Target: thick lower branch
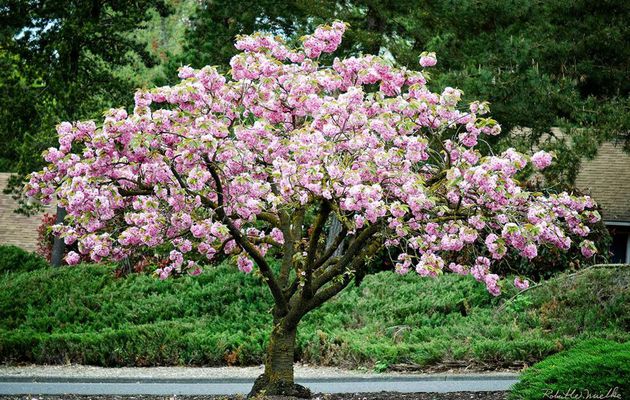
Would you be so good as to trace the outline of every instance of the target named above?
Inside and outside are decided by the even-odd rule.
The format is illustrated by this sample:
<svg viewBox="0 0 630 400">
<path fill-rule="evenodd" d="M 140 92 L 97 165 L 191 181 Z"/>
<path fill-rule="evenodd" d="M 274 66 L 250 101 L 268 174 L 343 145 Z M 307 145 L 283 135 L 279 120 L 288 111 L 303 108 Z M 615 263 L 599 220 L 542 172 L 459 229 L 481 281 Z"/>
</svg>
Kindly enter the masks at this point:
<svg viewBox="0 0 630 400">
<path fill-rule="evenodd" d="M 286 299 L 276 280 L 272 270 L 264 258 L 257 249 L 240 231 L 226 214 L 224 208 L 224 200 L 223 187 L 218 173 L 212 164 L 208 164 L 209 171 L 215 183 L 217 194 L 217 205 L 215 211 L 221 220 L 227 227 L 231 235 L 239 246 L 247 252 L 258 266 L 269 287 L 276 304 L 279 317 L 284 315 L 288 312 Z"/>
<path fill-rule="evenodd" d="M 382 248 L 382 240 L 376 239 L 360 249 L 362 250 L 353 257 L 349 263 L 343 266 L 337 265 L 329 271 L 335 271 L 330 275 L 330 279 L 318 286 L 312 297 L 306 298 L 297 294 L 292 296 L 289 302 L 289 312 L 285 319 L 285 323 L 289 326 L 296 326 L 303 316 L 310 311 L 320 306 L 325 302 L 343 290 L 362 269 L 366 267 L 370 258 Z"/>
<path fill-rule="evenodd" d="M 281 223 L 279 218 L 274 215 L 273 213 L 267 212 L 263 212 L 259 214 L 258 213 L 257 218 L 270 224 L 274 227 L 279 228 L 281 227 Z"/>
<path fill-rule="evenodd" d="M 369 259 L 382 248 L 382 244 L 380 240 L 375 240 L 368 246 L 356 257 L 352 261 L 348 267 L 344 270 L 340 271 L 339 280 L 320 289 L 315 295 L 305 311 L 305 313 L 320 306 L 340 292 L 348 285 L 361 269 L 366 268 L 369 262 Z"/>
<path fill-rule="evenodd" d="M 282 228 L 285 241 L 284 250 L 279 279 L 281 287 L 286 290 L 289 278 L 290 272 L 293 266 L 293 256 L 297 250 L 296 247 L 302 237 L 302 227 L 305 211 L 303 208 L 294 211 L 292 218 L 287 215 L 282 218 L 287 222 L 284 223 Z"/>
<path fill-rule="evenodd" d="M 308 298 L 312 297 L 312 276 L 314 268 L 315 259 L 321 234 L 331 212 L 330 202 L 324 200 L 321 204 L 319 213 L 311 234 L 308 246 L 307 258 L 305 265 L 305 274 L 303 291 L 302 292 L 304 297 Z"/>
<path fill-rule="evenodd" d="M 342 227 L 342 228 L 338 235 L 334 239 L 333 243 L 329 246 L 321 257 L 314 262 L 313 269 L 314 271 L 323 266 L 335 253 L 346 237 L 347 233 L 346 227 Z"/>
<path fill-rule="evenodd" d="M 382 226 L 377 223 L 369 226 L 360 232 L 351 242 L 348 248 L 339 261 L 335 264 L 330 266 L 315 278 L 313 284 L 314 290 L 316 291 L 335 277 L 345 270 L 348 265 L 359 255 L 363 248 Z"/>
<path fill-rule="evenodd" d="M 292 260 L 294 252 L 294 241 L 295 241 L 291 227 L 291 218 L 285 213 L 280 213 L 281 228 L 284 240 L 284 250 L 279 277 L 279 283 L 282 288 L 286 289 L 292 264 Z"/>
</svg>

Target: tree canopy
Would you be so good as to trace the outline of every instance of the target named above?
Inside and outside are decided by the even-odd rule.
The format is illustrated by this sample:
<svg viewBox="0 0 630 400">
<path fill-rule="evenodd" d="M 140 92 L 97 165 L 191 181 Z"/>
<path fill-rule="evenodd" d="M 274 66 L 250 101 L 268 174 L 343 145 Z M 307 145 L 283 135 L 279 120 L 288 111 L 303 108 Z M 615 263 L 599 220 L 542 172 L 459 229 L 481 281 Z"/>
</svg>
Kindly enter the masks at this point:
<svg viewBox="0 0 630 400">
<path fill-rule="evenodd" d="M 523 0 L 505 1 L 420 1 L 360 0 L 203 2 L 167 0 L 157 2 L 93 1 L 58 2 L 6 1 L 1 9 L 2 35 L 0 62 L 7 73 L 0 83 L 0 102 L 3 115 L 0 134 L 7 145 L 0 154 L 0 169 L 26 173 L 37 166 L 36 155 L 54 141 L 53 127 L 63 119 L 96 118 L 109 106 L 131 102 L 125 95 L 130 89 L 172 82 L 176 67 L 188 64 L 196 68 L 214 64 L 222 71 L 229 69 L 229 60 L 236 52 L 231 44 L 237 35 L 259 30 L 277 34 L 294 43 L 317 25 L 337 18 L 349 22 L 348 41 L 338 50 L 337 55 L 377 54 L 408 68 L 416 65 L 420 51 L 433 51 L 440 55 L 440 64 L 432 73 L 433 90 L 449 85 L 462 90 L 465 101 L 483 98 L 492 104 L 494 116 L 503 123 L 503 134 L 494 139 L 502 148 L 515 147 L 521 150 L 543 148 L 556 151 L 557 159 L 546 175 L 564 186 L 573 183 L 581 157 L 594 155 L 603 140 L 624 140 L 629 144 L 628 61 L 628 5 L 621 0 L 532 2 Z M 552 126 L 562 128 L 560 139 L 548 141 Z M 510 135 L 514 128 L 527 128 L 524 135 Z M 87 87 L 87 82 L 100 82 L 96 87 Z"/>
<path fill-rule="evenodd" d="M 532 260 L 543 247 L 566 249 L 577 246 L 586 258 L 598 251 L 589 237 L 591 225 L 601 220 L 593 200 L 587 196 L 530 192 L 519 184 L 518 176 L 530 170 L 543 170 L 552 163 L 552 155 L 542 150 L 529 157 L 511 148 L 486 157 L 477 150 L 484 137 L 497 136 L 502 130 L 498 122 L 488 116 L 487 102 L 463 103 L 461 90 L 448 87 L 437 93 L 427 88 L 428 70 L 439 63 L 434 53 L 424 52 L 420 60 L 423 71 L 396 67 L 382 57 L 369 55 L 325 61 L 339 46 L 347 25 L 338 21 L 302 38 L 302 46 L 288 45 L 280 39 L 263 33 L 240 37 L 235 46 L 240 52 L 231 59 L 229 75 L 207 66 L 198 70 L 186 66 L 179 70 L 180 84 L 136 91 L 133 113 L 121 108 L 108 110 L 101 125 L 91 121 L 59 124 L 59 148 L 49 148 L 44 156 L 49 165 L 31 176 L 26 191 L 46 203 L 55 200 L 68 211 L 64 223 L 53 228 L 69 244 L 78 242 L 79 251 L 97 261 L 106 259 L 156 263 L 159 278 L 188 273 L 198 274 L 201 267 L 234 256 L 237 268 L 248 274 L 256 269 L 274 297 L 274 326 L 264 373 L 252 389 L 270 394 L 303 393 L 293 382 L 293 353 L 296 327 L 303 316 L 340 292 L 366 269 L 373 257 L 383 248 L 403 249 L 396 258 L 395 271 L 403 275 L 413 269 L 423 277 L 437 276 L 447 270 L 476 278 L 496 297 L 504 284 L 492 266 L 509 253 Z M 79 262 L 79 254 L 71 251 L 66 258 L 70 265 Z M 512 284 L 525 289 L 528 281 L 518 276 Z M 333 218 L 342 224 L 338 233 L 331 230 Z M 276 269 L 270 262 L 274 257 L 281 264 Z"/>
</svg>

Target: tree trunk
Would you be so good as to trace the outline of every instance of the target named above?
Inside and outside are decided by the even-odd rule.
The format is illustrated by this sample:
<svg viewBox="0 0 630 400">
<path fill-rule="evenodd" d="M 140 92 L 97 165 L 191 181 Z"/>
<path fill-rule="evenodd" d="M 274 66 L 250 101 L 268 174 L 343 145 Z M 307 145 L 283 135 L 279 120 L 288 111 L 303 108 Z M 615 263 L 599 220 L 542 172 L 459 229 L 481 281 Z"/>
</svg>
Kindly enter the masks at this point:
<svg viewBox="0 0 630 400">
<path fill-rule="evenodd" d="M 300 385 L 294 383 L 294 370 L 293 366 L 295 350 L 296 327 L 287 328 L 285 322 L 281 320 L 280 322 L 275 323 L 270 338 L 265 361 L 265 372 L 257 378 L 251 391 L 248 397 L 253 397 L 261 394 L 275 396 L 273 395 L 292 396 L 302 398 L 311 398 L 311 393 L 309 389 Z"/>
<path fill-rule="evenodd" d="M 338 234 L 342 231 L 342 227 L 341 223 L 334 213 L 331 218 L 331 224 L 328 235 L 326 241 L 326 249 L 330 248 L 333 244 Z M 343 252 L 344 244 L 343 241 L 333 253 L 333 257 L 341 256 Z"/>
<path fill-rule="evenodd" d="M 54 238 L 51 257 L 51 265 L 55 267 L 61 266 L 65 250 L 65 246 L 64 239 L 59 236 L 60 235 L 55 235 Z M 66 211 L 63 207 L 57 206 L 56 224 L 62 224 L 66 215 Z"/>
</svg>

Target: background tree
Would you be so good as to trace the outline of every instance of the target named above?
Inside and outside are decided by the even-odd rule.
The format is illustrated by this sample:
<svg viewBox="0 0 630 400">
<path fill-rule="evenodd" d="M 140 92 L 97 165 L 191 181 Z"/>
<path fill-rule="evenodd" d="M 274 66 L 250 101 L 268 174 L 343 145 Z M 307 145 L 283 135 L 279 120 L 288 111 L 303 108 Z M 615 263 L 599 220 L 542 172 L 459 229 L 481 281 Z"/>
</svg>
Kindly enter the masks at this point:
<svg viewBox="0 0 630 400">
<path fill-rule="evenodd" d="M 177 79 L 177 68 L 181 66 L 185 55 L 184 50 L 188 43 L 187 32 L 191 24 L 190 18 L 196 10 L 199 2 L 195 0 L 166 0 L 169 13 L 165 15 L 155 8 L 150 8 L 147 12 L 147 19 L 141 23 L 136 29 L 130 32 L 129 36 L 140 45 L 144 46 L 144 50 L 148 53 L 155 62 L 147 63 L 139 53 L 129 53 L 133 61 L 116 69 L 116 74 L 130 80 L 134 81 L 137 87 L 150 87 L 156 85 L 163 85 L 171 83 Z"/>
<path fill-rule="evenodd" d="M 147 11 L 154 10 L 164 16 L 168 10 L 167 3 L 160 1 L 10 1 L 4 1 L 0 9 L 1 34 L 0 39 L 0 61 L 8 73 L 0 80 L 2 112 L 7 114 L 0 124 L 0 135 L 8 145 L 0 156 L 2 170 L 19 173 L 13 183 L 18 185 L 23 176 L 41 165 L 41 160 L 35 156 L 55 142 L 54 126 L 65 119 L 96 118 L 114 104 L 130 104 L 129 98 L 123 95 L 139 85 L 138 74 L 125 73 L 119 69 L 136 61 L 148 66 L 155 63 L 144 44 L 131 34 L 153 15 Z"/>
<path fill-rule="evenodd" d="M 201 2 L 192 16 L 187 36 L 187 41 L 181 61 L 185 64 L 200 68 L 206 65 L 210 65 L 225 69 L 229 68 L 230 58 L 238 53 L 233 44 L 236 36 L 257 31 L 265 31 L 294 38 L 298 29 L 302 32 L 305 27 L 304 22 L 308 15 L 301 7 L 299 1 L 290 1 L 282 2 L 270 0 L 236 2 L 227 0 Z"/>
<path fill-rule="evenodd" d="M 2 61 L 11 73 L 2 83 L 2 102 L 7 104 L 6 112 L 11 114 L 0 127 L 0 135 L 10 144 L 0 160 L 0 168 L 18 173 L 10 180 L 6 191 L 15 193 L 17 198 L 25 175 L 42 164 L 34 154 L 39 154 L 54 142 L 53 128 L 60 120 L 96 117 L 113 104 L 125 104 L 124 94 L 138 83 L 133 74 L 124 75 L 117 69 L 134 61 L 143 65 L 153 62 L 145 47 L 130 34 L 149 18 L 149 9 L 165 14 L 166 8 L 164 1 L 80 1 L 8 1 L 0 8 Z M 57 238 L 53 247 L 52 265 L 60 265 L 64 250 L 62 241 Z M 29 212 L 33 207 L 22 201 L 22 211 Z M 58 221 L 63 221 L 64 210 L 58 207 Z"/>
<path fill-rule="evenodd" d="M 1 46 L 0 51 L 0 67 L 3 71 L 2 79 L 0 79 L 0 138 L 4 144 L 0 150 L 0 171 L 14 171 L 18 167 L 20 154 L 19 152 L 24 140 L 36 133 L 45 130 L 49 127 L 53 127 L 58 122 L 55 117 L 57 105 L 46 89 L 40 73 L 31 69 L 28 63 L 24 61 L 20 55 L 11 52 Z"/>
<path fill-rule="evenodd" d="M 486 116 L 487 103 L 474 102 L 462 108 L 460 91 L 447 87 L 440 95 L 427 89 L 425 72 L 395 68 L 385 59 L 369 55 L 335 60 L 332 66 L 319 57 L 337 50 L 346 27 L 339 21 L 303 38 L 303 46 L 295 48 L 264 34 L 242 37 L 236 44 L 241 52 L 231 59 L 231 75 L 225 76 L 210 66 L 199 70 L 181 68 L 179 85 L 136 92 L 133 114 L 119 108 L 108 111 L 101 127 L 92 122 L 62 123 L 59 127 L 59 146 L 44 153 L 48 168 L 31 176 L 26 192 L 47 202 L 55 199 L 69 211 L 64 223 L 54 229 L 69 244 L 77 242 L 79 251 L 95 261 L 132 259 L 154 254 L 159 278 L 186 273 L 199 274 L 200 266 L 232 256 L 241 272 L 256 272 L 269 289 L 274 300 L 273 323 L 264 372 L 255 383 L 251 393 L 309 395 L 308 390 L 294 383 L 293 366 L 296 331 L 300 320 L 365 273 L 373 257 L 384 248 L 404 249 L 396 258 L 396 271 L 402 275 L 414 268 L 420 276 L 437 276 L 446 270 L 474 277 L 497 296 L 503 284 L 491 265 L 513 251 L 531 260 L 544 248 L 570 249 L 576 241 L 587 258 L 596 253 L 588 226 L 600 220 L 592 199 L 563 193 L 547 196 L 520 188 L 516 176 L 530 167 L 540 170 L 550 165 L 553 156 L 541 150 L 529 158 L 511 148 L 495 156 L 483 156 L 475 147 L 482 137 L 500 133 L 498 122 Z M 424 68 L 436 65 L 435 56 L 427 53 L 419 61 Z M 329 241 L 332 216 L 343 228 Z M 72 251 L 66 258 L 69 264 L 77 264 L 80 255 Z M 528 282 L 519 276 L 513 285 L 526 288 Z"/>
<path fill-rule="evenodd" d="M 187 63 L 199 68 L 205 65 L 225 64 L 233 53 L 229 43 L 236 35 L 256 29 L 280 33 L 290 38 L 298 37 L 315 25 L 339 18 L 349 23 L 348 38 L 338 53 L 344 55 L 379 54 L 406 68 L 416 66 L 419 53 L 426 50 L 438 53 L 442 61 L 432 74 L 434 89 L 449 85 L 461 89 L 465 100 L 486 99 L 492 104 L 493 114 L 503 125 L 500 148 L 515 146 L 523 150 L 540 147 L 556 151 L 557 161 L 547 174 L 557 183 L 570 186 L 575 178 L 582 157 L 594 155 L 603 140 L 623 140 L 630 144 L 628 133 L 630 127 L 629 72 L 630 49 L 627 45 L 629 9 L 627 2 L 619 0 L 593 1 L 582 0 L 540 1 L 465 0 L 461 1 L 320 0 L 280 2 L 206 2 L 193 20 Z M 549 141 L 552 126 L 563 128 L 561 137 Z M 522 135 L 512 135 L 514 128 L 527 128 Z"/>
</svg>

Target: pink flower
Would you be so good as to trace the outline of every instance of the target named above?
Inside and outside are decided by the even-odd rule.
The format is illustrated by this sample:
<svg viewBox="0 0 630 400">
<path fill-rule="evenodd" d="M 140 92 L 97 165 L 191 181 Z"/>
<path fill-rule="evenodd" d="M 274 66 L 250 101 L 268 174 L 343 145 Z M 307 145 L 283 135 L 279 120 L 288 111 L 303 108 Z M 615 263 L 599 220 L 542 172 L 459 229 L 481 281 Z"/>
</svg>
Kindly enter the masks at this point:
<svg viewBox="0 0 630 400">
<path fill-rule="evenodd" d="M 195 261 L 190 260 L 190 261 L 187 262 L 187 267 L 186 265 L 189 274 L 192 276 L 196 276 L 201 274 L 202 272 L 201 268 L 199 267 Z"/>
<path fill-rule="evenodd" d="M 80 255 L 77 253 L 73 251 L 71 251 L 66 255 L 65 260 L 68 265 L 75 265 L 79 263 L 80 259 Z"/>
<path fill-rule="evenodd" d="M 489 274 L 484 277 L 484 281 L 486 285 L 486 287 L 490 294 L 494 296 L 498 296 L 501 294 L 501 290 L 499 284 L 499 276 L 495 274 Z"/>
<path fill-rule="evenodd" d="M 55 148 L 51 147 L 47 151 L 44 156 L 45 161 L 52 163 L 54 163 L 58 161 L 64 157 L 64 153 L 59 150 Z"/>
<path fill-rule="evenodd" d="M 271 238 L 273 239 L 280 244 L 284 244 L 284 236 L 281 230 L 277 228 L 273 228 L 271 232 L 270 233 Z"/>
<path fill-rule="evenodd" d="M 459 139 L 462 144 L 468 147 L 472 147 L 477 145 L 478 141 L 478 137 L 476 133 L 470 132 L 463 132 L 458 135 Z"/>
<path fill-rule="evenodd" d="M 552 159 L 552 155 L 544 151 L 539 151 L 532 155 L 531 157 L 531 161 L 535 168 L 539 170 L 541 170 L 547 167 L 551 164 Z"/>
<path fill-rule="evenodd" d="M 398 261 L 400 261 L 395 264 L 395 270 L 397 274 L 403 275 L 407 274 L 411 268 L 411 258 L 408 254 L 402 253 L 398 255 Z"/>
<path fill-rule="evenodd" d="M 240 255 L 237 260 L 237 265 L 239 269 L 240 270 L 245 273 L 250 273 L 253 269 L 253 262 L 250 258 Z"/>
<path fill-rule="evenodd" d="M 421 55 L 420 60 L 419 62 L 422 67 L 432 67 L 436 65 L 437 64 L 437 60 L 436 55 L 434 52 L 423 52 Z"/>
<path fill-rule="evenodd" d="M 454 263 L 450 263 L 449 265 L 449 269 L 454 272 L 460 275 L 466 275 L 468 272 L 466 268 L 460 264 Z"/>
<path fill-rule="evenodd" d="M 477 257 L 475 263 L 471 269 L 471 274 L 476 280 L 481 282 L 484 281 L 489 271 L 490 266 L 491 262 L 488 258 L 484 257 Z"/>
<path fill-rule="evenodd" d="M 346 27 L 343 22 L 336 21 L 331 26 L 325 25 L 318 27 L 315 31 L 313 35 L 305 37 L 303 47 L 308 58 L 318 58 L 323 53 L 331 53 L 335 51 L 341 42 L 342 37 Z"/>
<path fill-rule="evenodd" d="M 158 276 L 160 280 L 164 280 L 168 278 L 170 275 L 173 269 L 172 267 L 168 266 L 162 269 L 157 269 L 155 272 Z"/>
<path fill-rule="evenodd" d="M 525 246 L 521 253 L 525 258 L 531 259 L 535 258 L 538 254 L 537 247 L 535 244 L 531 243 Z"/>
<path fill-rule="evenodd" d="M 514 280 L 514 286 L 519 289 L 522 290 L 527 289 L 529 286 L 529 281 L 520 277 L 516 276 Z"/>
<path fill-rule="evenodd" d="M 186 253 L 192 250 L 192 245 L 191 241 L 186 239 L 187 240 L 183 240 L 179 245 L 179 248 L 182 253 Z"/>
<path fill-rule="evenodd" d="M 424 277 L 428 276 L 435 277 L 440 273 L 444 266 L 444 260 L 440 257 L 432 253 L 426 253 L 421 256 L 420 262 L 416 265 L 416 270 L 418 274 Z"/>
<path fill-rule="evenodd" d="M 178 77 L 182 79 L 185 79 L 193 77 L 195 74 L 195 73 L 194 69 L 189 66 L 184 66 L 179 69 Z"/>
<path fill-rule="evenodd" d="M 486 225 L 482 217 L 477 215 L 474 215 L 468 219 L 468 223 L 476 229 L 479 230 L 483 229 Z"/>
<path fill-rule="evenodd" d="M 176 250 L 172 250 L 169 255 L 169 259 L 173 262 L 173 266 L 176 267 L 180 267 L 183 263 L 184 259 L 182 253 Z"/>
<path fill-rule="evenodd" d="M 597 249 L 595 245 L 592 241 L 588 240 L 585 240 L 580 243 L 580 250 L 581 252 L 584 257 L 589 258 L 593 256 L 597 253 Z"/>
</svg>

